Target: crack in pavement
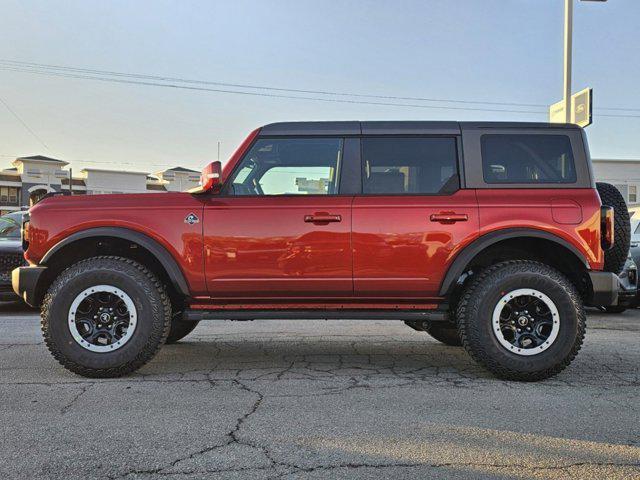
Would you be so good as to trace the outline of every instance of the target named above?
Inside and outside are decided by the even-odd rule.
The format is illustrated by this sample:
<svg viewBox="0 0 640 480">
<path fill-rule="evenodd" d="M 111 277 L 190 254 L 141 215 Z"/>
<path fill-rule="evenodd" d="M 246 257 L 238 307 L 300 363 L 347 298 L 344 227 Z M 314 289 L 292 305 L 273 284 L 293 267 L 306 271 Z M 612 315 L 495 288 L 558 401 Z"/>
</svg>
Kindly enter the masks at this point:
<svg viewBox="0 0 640 480">
<path fill-rule="evenodd" d="M 238 434 L 243 425 L 251 416 L 255 414 L 265 397 L 263 393 L 251 388 L 241 381 L 236 379 L 230 381 L 242 390 L 257 396 L 257 398 L 249 410 L 238 418 L 233 428 L 224 435 L 229 439 L 222 443 L 208 446 L 185 456 L 176 459 L 164 466 L 152 469 L 140 470 L 130 470 L 120 475 L 111 478 L 125 478 L 131 475 L 152 474 L 165 475 L 171 475 L 179 473 L 184 474 L 189 474 L 189 473 L 165 471 L 170 469 L 181 463 L 195 458 L 218 449 L 227 447 L 233 444 L 243 445 L 252 448 L 261 450 L 270 463 L 269 470 L 274 468 L 280 463 L 274 460 L 266 447 L 259 446 L 248 441 L 241 439 Z M 220 470 L 219 472 L 241 471 L 255 469 L 255 467 L 248 467 L 245 469 L 234 469 Z"/>
<path fill-rule="evenodd" d="M 516 463 L 465 462 L 411 463 L 392 462 L 388 463 L 348 462 L 328 465 L 318 465 L 310 467 L 305 467 L 290 463 L 282 462 L 277 463 L 287 469 L 270 478 L 281 478 L 287 475 L 302 473 L 313 473 L 319 471 L 327 471 L 343 469 L 354 470 L 366 468 L 375 469 L 404 468 L 484 468 L 498 470 L 518 469 L 518 471 L 566 471 L 582 467 L 595 467 L 634 468 L 640 467 L 640 463 L 598 462 L 582 462 L 567 463 L 560 465 L 536 466 Z M 273 470 L 273 465 L 266 467 L 235 467 L 211 469 L 193 469 L 165 472 L 161 469 L 138 470 L 128 472 L 127 475 L 143 475 L 176 476 L 202 474 L 212 474 L 267 471 Z"/>
<path fill-rule="evenodd" d="M 60 410 L 60 414 L 63 415 L 67 413 L 74 405 L 94 384 L 92 381 L 91 383 L 81 384 L 80 392 L 73 397 L 70 402 L 63 406 Z"/>
</svg>

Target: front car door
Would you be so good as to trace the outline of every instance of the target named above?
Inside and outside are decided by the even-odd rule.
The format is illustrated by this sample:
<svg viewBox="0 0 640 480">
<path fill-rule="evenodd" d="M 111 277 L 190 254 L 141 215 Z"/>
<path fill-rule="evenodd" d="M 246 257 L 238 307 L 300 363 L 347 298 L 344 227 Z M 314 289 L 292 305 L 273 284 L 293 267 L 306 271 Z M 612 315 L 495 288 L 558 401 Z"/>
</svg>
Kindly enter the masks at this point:
<svg viewBox="0 0 640 480">
<path fill-rule="evenodd" d="M 205 204 L 204 238 L 205 275 L 210 296 L 214 298 L 279 299 L 286 297 L 340 297 L 353 295 L 351 244 L 351 195 L 340 195 L 340 189 L 345 140 L 339 136 L 323 137 L 258 137 L 230 176 L 221 195 L 211 196 Z"/>
<path fill-rule="evenodd" d="M 456 126 L 449 134 L 425 135 L 362 136 L 362 159 L 363 193 L 355 198 L 353 204 L 354 285 L 355 295 L 362 297 L 415 298 L 436 297 L 447 268 L 462 246 L 478 235 L 478 210 L 475 190 L 460 190 L 459 131 Z"/>
</svg>

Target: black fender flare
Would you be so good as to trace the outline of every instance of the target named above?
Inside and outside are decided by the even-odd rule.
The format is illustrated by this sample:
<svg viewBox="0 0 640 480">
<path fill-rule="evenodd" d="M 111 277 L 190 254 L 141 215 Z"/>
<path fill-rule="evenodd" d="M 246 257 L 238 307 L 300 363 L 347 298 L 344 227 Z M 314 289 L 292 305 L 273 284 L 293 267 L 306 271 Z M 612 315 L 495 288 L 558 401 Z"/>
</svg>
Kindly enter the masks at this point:
<svg viewBox="0 0 640 480">
<path fill-rule="evenodd" d="M 57 243 L 46 252 L 39 263 L 45 266 L 50 259 L 62 248 L 78 240 L 94 237 L 111 237 L 123 239 L 135 243 L 148 250 L 158 260 L 165 270 L 174 287 L 185 296 L 189 296 L 189 287 L 182 271 L 174 257 L 167 250 L 167 249 L 155 240 L 143 233 L 123 227 L 96 227 L 77 232 L 70 235 Z"/>
<path fill-rule="evenodd" d="M 475 240 L 461 251 L 456 257 L 449 268 L 443 280 L 439 293 L 440 296 L 445 296 L 450 293 L 459 278 L 464 272 L 466 267 L 476 255 L 488 247 L 498 242 L 512 238 L 523 237 L 528 237 L 539 238 L 551 241 L 571 251 L 586 269 L 590 269 L 589 263 L 582 253 L 574 246 L 565 240 L 551 233 L 541 230 L 526 228 L 510 228 L 492 232 L 481 236 Z"/>
</svg>

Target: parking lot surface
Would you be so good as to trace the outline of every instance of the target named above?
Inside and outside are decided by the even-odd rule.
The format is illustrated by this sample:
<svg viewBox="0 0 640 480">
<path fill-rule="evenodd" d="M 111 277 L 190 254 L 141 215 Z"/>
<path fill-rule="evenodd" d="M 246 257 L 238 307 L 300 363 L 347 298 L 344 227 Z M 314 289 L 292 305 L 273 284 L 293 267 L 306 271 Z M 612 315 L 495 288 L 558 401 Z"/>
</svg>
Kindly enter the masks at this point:
<svg viewBox="0 0 640 480">
<path fill-rule="evenodd" d="M 397 321 L 294 321 L 204 322 L 180 344 L 165 346 L 152 362 L 130 378 L 91 381 L 66 371 L 52 359 L 41 340 L 37 313 L 12 304 L 0 306 L 0 478 L 119 478 L 283 478 L 288 479 L 359 478 L 423 479 L 427 478 L 592 479 L 640 477 L 640 310 L 609 316 L 590 311 L 586 343 L 575 362 L 557 378 L 539 383 L 518 383 L 496 380 L 474 364 L 462 349 L 445 346 Z"/>
</svg>

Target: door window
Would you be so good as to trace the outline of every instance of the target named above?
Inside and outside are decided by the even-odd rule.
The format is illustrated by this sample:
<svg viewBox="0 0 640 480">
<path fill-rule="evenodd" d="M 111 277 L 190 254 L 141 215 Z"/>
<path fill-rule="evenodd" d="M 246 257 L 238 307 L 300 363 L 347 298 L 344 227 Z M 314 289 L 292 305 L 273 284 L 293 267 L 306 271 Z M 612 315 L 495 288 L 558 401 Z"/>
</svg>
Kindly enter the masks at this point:
<svg viewBox="0 0 640 480">
<path fill-rule="evenodd" d="M 229 193 L 238 196 L 282 195 L 329 195 L 338 193 L 338 175 L 342 153 L 342 140 L 338 138 L 282 138 L 280 139 L 260 139 L 254 144 L 230 179 Z"/>
<path fill-rule="evenodd" d="M 451 193 L 459 188 L 459 180 L 457 170 L 457 151 L 455 138 L 380 137 L 362 139 L 363 171 L 363 193 L 368 194 L 410 194 L 417 195 L 424 194 L 431 195 Z"/>
</svg>

